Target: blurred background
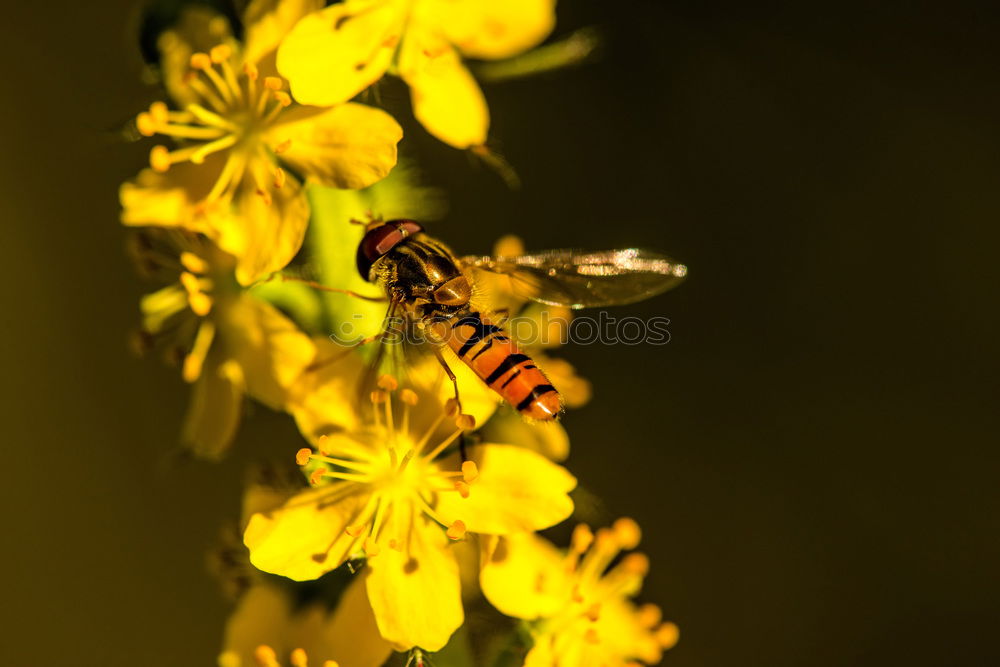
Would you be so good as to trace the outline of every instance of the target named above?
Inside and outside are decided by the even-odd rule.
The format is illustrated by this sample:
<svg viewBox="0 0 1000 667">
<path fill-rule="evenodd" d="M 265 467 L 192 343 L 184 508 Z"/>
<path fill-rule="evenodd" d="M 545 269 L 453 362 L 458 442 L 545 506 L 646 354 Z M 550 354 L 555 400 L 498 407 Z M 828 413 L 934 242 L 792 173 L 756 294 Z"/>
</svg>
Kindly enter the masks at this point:
<svg viewBox="0 0 1000 667">
<path fill-rule="evenodd" d="M 644 526 L 653 568 L 643 594 L 681 626 L 681 642 L 664 660 L 668 666 L 1000 665 L 1000 588 L 997 474 L 996 248 L 1000 237 L 1000 88 L 997 84 L 1000 11 L 990 2 L 773 2 L 665 0 L 561 2 L 557 35 L 596 25 L 606 37 L 601 60 L 568 71 L 487 87 L 499 148 L 522 175 L 524 190 L 512 194 L 494 174 L 429 137 L 407 117 L 405 146 L 451 199 L 450 213 L 432 229 L 460 252 L 486 252 L 500 233 L 518 233 L 530 247 L 659 247 L 690 264 L 690 279 L 679 290 L 611 314 L 670 317 L 672 341 L 666 346 L 577 347 L 565 353 L 595 385 L 594 401 L 564 419 L 574 444 L 569 466 L 612 515 L 632 515 Z M 149 144 L 121 144 L 113 131 L 157 95 L 140 81 L 137 0 L 7 3 L 1 48 L 6 93 L 0 109 L 3 300 L 3 547 L 0 551 L 4 621 L 0 665 L 213 665 L 228 607 L 205 566 L 205 553 L 238 510 L 242 478 L 252 460 L 287 457 L 300 443 L 289 418 L 253 408 L 231 457 L 217 466 L 173 457 L 188 391 L 174 371 L 130 357 L 126 344 L 143 288 L 123 255 L 116 189 L 144 163 Z"/>
</svg>

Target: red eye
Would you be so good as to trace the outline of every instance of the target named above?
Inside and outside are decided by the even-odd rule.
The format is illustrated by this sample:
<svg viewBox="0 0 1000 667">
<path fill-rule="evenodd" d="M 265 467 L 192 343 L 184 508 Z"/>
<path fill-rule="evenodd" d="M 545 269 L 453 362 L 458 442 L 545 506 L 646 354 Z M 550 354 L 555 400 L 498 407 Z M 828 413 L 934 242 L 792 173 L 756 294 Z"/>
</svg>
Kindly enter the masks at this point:
<svg viewBox="0 0 1000 667">
<path fill-rule="evenodd" d="M 399 219 L 385 222 L 385 223 L 368 231 L 360 242 L 357 255 L 357 267 L 360 274 L 365 280 L 369 280 L 369 276 L 372 265 L 404 239 L 423 230 L 423 226 L 412 220 Z"/>
</svg>

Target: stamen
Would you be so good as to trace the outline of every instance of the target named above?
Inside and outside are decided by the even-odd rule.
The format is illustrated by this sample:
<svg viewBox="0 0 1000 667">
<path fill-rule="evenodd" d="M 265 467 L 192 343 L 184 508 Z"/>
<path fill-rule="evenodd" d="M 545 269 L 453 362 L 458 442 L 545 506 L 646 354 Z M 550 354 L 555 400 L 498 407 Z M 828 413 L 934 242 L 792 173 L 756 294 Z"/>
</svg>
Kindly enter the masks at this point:
<svg viewBox="0 0 1000 667">
<path fill-rule="evenodd" d="M 189 251 L 182 251 L 179 259 L 184 268 L 191 273 L 204 274 L 209 271 L 209 266 L 207 262 L 197 255 Z"/>
<path fill-rule="evenodd" d="M 149 112 L 150 116 L 155 123 L 162 124 L 167 123 L 170 118 L 170 114 L 169 109 L 164 101 L 155 101 L 150 105 Z"/>
<path fill-rule="evenodd" d="M 191 350 L 185 358 L 182 371 L 182 377 L 187 383 L 192 383 L 200 377 L 205 359 L 214 337 L 215 331 L 215 326 L 211 319 L 204 319 L 200 324 Z"/>
<path fill-rule="evenodd" d="M 281 78 L 272 76 L 267 76 L 263 81 L 265 88 L 266 88 L 272 91 L 278 91 L 282 89 L 283 83 Z"/>
<path fill-rule="evenodd" d="M 313 454 L 312 450 L 308 448 L 302 448 L 297 451 L 296 456 L 296 461 L 297 465 L 302 466 L 307 465 L 310 459 Z"/>
<path fill-rule="evenodd" d="M 641 538 L 641 530 L 637 523 L 628 517 L 619 519 L 613 524 L 612 529 L 620 547 L 623 550 L 631 550 L 636 548 L 640 542 Z"/>
<path fill-rule="evenodd" d="M 377 385 L 379 388 L 390 392 L 396 391 L 399 383 L 393 375 L 383 374 L 378 378 Z"/>
<path fill-rule="evenodd" d="M 317 486 L 328 471 L 324 468 L 321 467 L 316 469 L 310 474 L 309 481 L 312 486 Z"/>
<path fill-rule="evenodd" d="M 369 558 L 377 556 L 381 552 L 381 548 L 379 544 L 372 538 L 367 538 L 364 543 L 363 548 L 366 554 Z"/>
<path fill-rule="evenodd" d="M 249 81 L 254 82 L 258 79 L 259 75 L 258 69 L 255 64 L 248 62 L 243 64 L 243 72 L 247 77 Z"/>
<path fill-rule="evenodd" d="M 470 497 L 470 488 L 469 484 L 463 481 L 456 481 L 454 485 L 455 490 L 458 492 L 463 499 Z"/>
<path fill-rule="evenodd" d="M 432 461 L 446 448 L 460 436 L 463 430 L 459 425 L 458 429 L 436 446 L 430 453 L 425 456 L 427 460 Z"/>
<path fill-rule="evenodd" d="M 349 526 L 345 528 L 345 533 L 352 537 L 358 537 L 364 532 L 365 526 L 364 524 L 358 524 L 353 526 Z"/>
<path fill-rule="evenodd" d="M 150 152 L 149 159 L 150 165 L 153 170 L 162 173 L 168 171 L 172 163 L 169 150 L 164 145 L 157 145 L 152 148 Z"/>
<path fill-rule="evenodd" d="M 194 117 L 203 124 L 224 129 L 235 132 L 239 130 L 239 127 L 224 117 L 197 104 L 189 104 L 185 109 Z"/>
<path fill-rule="evenodd" d="M 272 151 L 276 154 L 281 154 L 285 152 L 290 148 L 291 144 L 291 139 L 286 139 L 273 147 Z"/>
<path fill-rule="evenodd" d="M 468 460 L 463 462 L 461 467 L 463 478 L 466 483 L 470 483 L 479 477 L 479 472 L 477 464 L 474 461 Z"/>
<path fill-rule="evenodd" d="M 665 622 L 655 631 L 655 637 L 661 648 L 668 649 L 674 646 L 677 642 L 679 638 L 679 629 L 677 625 L 671 622 Z"/>
<path fill-rule="evenodd" d="M 277 660 L 276 652 L 270 646 L 264 645 L 259 645 L 254 652 L 254 657 L 259 667 L 281 667 Z"/>
<path fill-rule="evenodd" d="M 216 64 L 220 64 L 229 59 L 232 53 L 231 47 L 225 44 L 219 44 L 211 49 L 209 53 L 211 61 Z"/>
<path fill-rule="evenodd" d="M 155 135 L 157 130 L 157 124 L 150 113 L 146 112 L 142 112 L 136 116 L 136 128 L 141 135 L 148 137 Z"/>
<path fill-rule="evenodd" d="M 284 185 L 286 181 L 286 175 L 285 171 L 281 167 L 277 167 L 275 171 L 273 184 L 276 189 L 281 189 Z"/>
<path fill-rule="evenodd" d="M 300 648 L 297 648 L 291 652 L 290 661 L 293 667 L 308 667 L 308 658 L 304 649 Z"/>
<path fill-rule="evenodd" d="M 476 423 L 475 416 L 468 414 L 459 414 L 455 421 L 457 427 L 464 431 L 474 430 Z"/>
<path fill-rule="evenodd" d="M 196 52 L 191 55 L 189 62 L 191 68 L 195 70 L 204 70 L 210 68 L 212 65 L 211 57 L 209 55 L 202 52 Z"/>
<path fill-rule="evenodd" d="M 462 520 L 455 520 L 449 528 L 447 529 L 446 534 L 448 538 L 454 541 L 462 540 L 465 536 L 467 531 L 465 524 Z"/>
</svg>

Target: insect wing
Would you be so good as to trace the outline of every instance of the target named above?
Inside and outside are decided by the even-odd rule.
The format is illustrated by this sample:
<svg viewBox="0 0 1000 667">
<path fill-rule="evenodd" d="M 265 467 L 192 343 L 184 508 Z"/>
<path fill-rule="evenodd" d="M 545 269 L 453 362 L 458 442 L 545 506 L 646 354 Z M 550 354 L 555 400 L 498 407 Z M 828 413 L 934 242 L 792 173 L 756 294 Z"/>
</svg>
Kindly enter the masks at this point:
<svg viewBox="0 0 1000 667">
<path fill-rule="evenodd" d="M 629 304 L 651 297 L 674 287 L 683 280 L 687 272 L 686 266 L 662 254 L 647 250 L 627 249 L 592 252 L 573 250 L 556 250 L 514 257 L 467 257 L 463 259 L 467 266 L 508 277 L 513 291 L 524 297 L 547 305 L 567 307 L 573 309 Z"/>
</svg>

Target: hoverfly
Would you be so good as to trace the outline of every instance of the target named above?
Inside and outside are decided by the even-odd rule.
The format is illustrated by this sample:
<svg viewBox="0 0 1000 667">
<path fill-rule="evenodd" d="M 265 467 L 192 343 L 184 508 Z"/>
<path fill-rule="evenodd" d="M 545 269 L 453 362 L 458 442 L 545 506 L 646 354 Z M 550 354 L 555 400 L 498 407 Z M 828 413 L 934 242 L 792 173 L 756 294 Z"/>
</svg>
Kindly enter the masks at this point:
<svg viewBox="0 0 1000 667">
<path fill-rule="evenodd" d="M 363 278 L 383 288 L 389 301 L 387 322 L 398 318 L 422 330 L 454 386 L 458 400 L 457 380 L 441 353 L 442 347 L 448 347 L 485 383 L 523 416 L 542 421 L 555 419 L 562 410 L 560 394 L 543 373 L 510 337 L 503 323 L 490 313 L 477 311 L 472 305 L 476 269 L 507 276 L 521 295 L 543 304 L 574 309 L 626 304 L 654 296 L 679 284 L 686 274 L 686 267 L 658 253 L 636 249 L 590 252 L 558 250 L 513 257 L 468 256 L 459 258 L 444 244 L 424 233 L 422 224 L 410 219 L 369 222 L 357 252 L 357 268 Z"/>
</svg>

